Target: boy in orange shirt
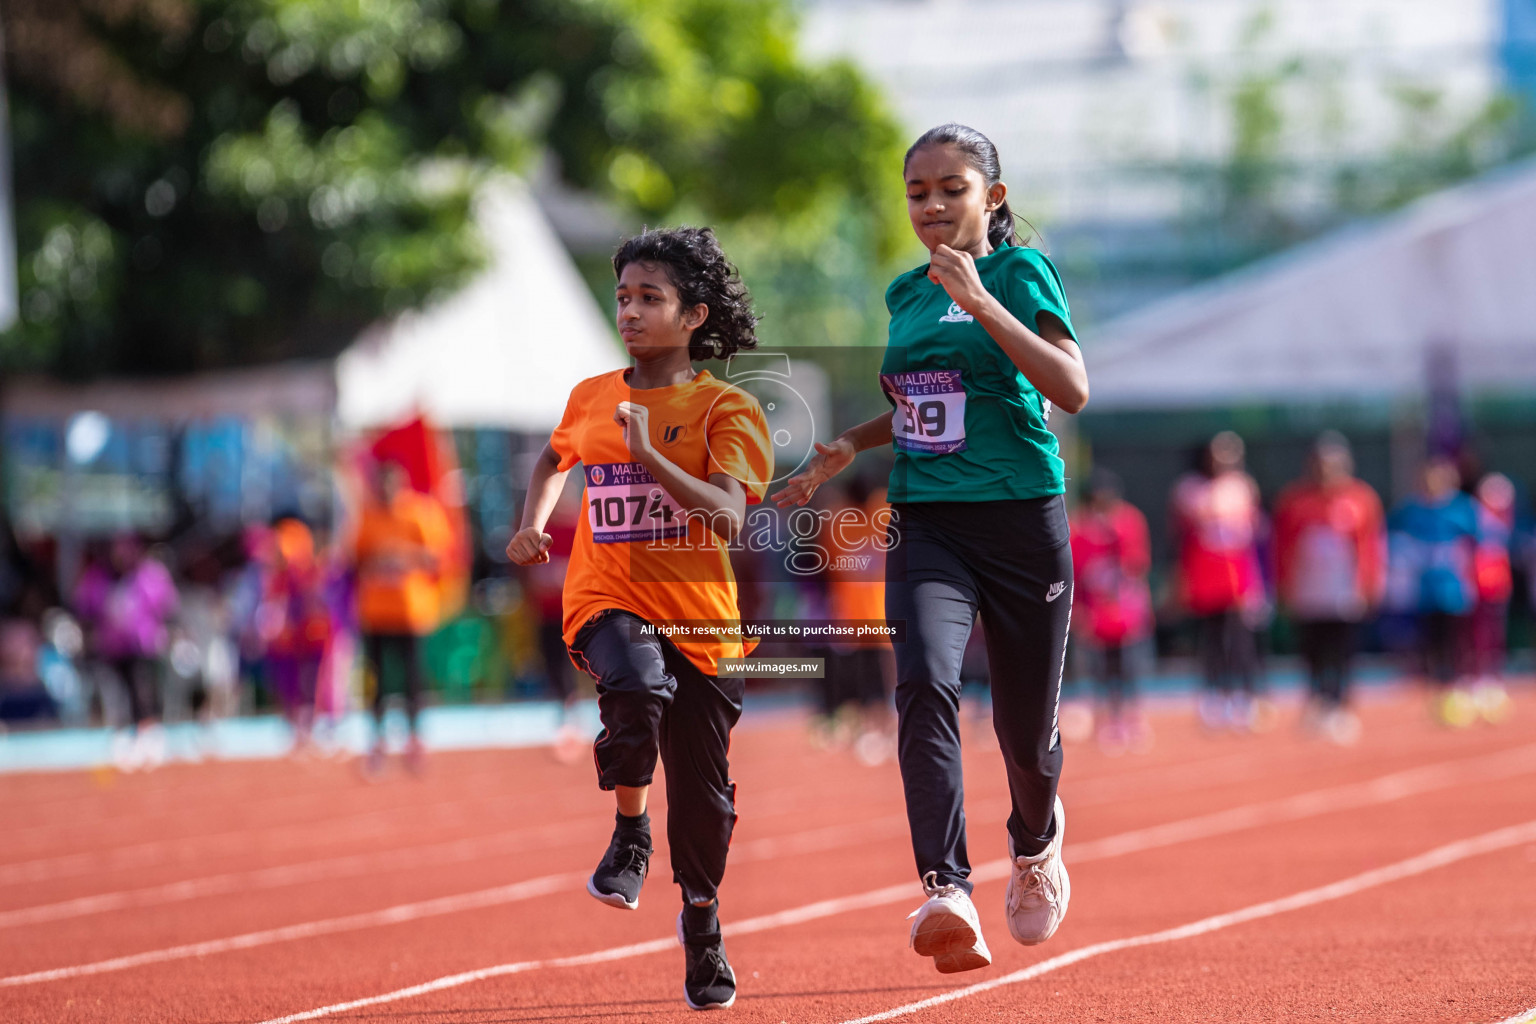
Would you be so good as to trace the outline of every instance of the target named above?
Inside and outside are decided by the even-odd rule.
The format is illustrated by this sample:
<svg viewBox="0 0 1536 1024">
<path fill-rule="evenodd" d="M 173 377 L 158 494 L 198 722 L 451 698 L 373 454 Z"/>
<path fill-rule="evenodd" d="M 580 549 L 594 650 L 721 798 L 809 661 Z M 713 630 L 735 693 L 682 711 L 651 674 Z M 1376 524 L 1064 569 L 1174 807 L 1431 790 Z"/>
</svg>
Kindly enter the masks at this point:
<svg viewBox="0 0 1536 1024">
<path fill-rule="evenodd" d="M 736 816 L 727 758 L 729 732 L 741 715 L 742 680 L 719 676 L 719 659 L 743 657 L 736 589 L 726 546 L 741 530 L 747 504 L 761 502 L 773 470 L 765 415 L 751 395 L 692 368 L 692 359 L 723 358 L 756 345 L 751 299 L 708 228 L 644 232 L 624 243 L 614 256 L 618 330 L 635 366 L 581 381 L 531 475 L 521 528 L 506 549 L 512 561 L 523 566 L 547 560 L 553 538 L 543 530 L 573 465 L 585 466 L 584 517 L 575 539 L 564 589 L 564 637 L 576 662 L 597 678 L 602 731 L 594 744 L 600 788 L 616 791 L 616 826 L 608 850 L 587 884 L 592 896 L 614 907 L 635 909 L 652 850 L 647 798 L 658 755 L 666 767 L 669 842 L 673 869 L 685 900 L 677 931 L 686 953 L 685 1000 L 694 1009 L 724 1008 L 734 1003 L 736 984 L 721 939 L 716 897 Z"/>
</svg>

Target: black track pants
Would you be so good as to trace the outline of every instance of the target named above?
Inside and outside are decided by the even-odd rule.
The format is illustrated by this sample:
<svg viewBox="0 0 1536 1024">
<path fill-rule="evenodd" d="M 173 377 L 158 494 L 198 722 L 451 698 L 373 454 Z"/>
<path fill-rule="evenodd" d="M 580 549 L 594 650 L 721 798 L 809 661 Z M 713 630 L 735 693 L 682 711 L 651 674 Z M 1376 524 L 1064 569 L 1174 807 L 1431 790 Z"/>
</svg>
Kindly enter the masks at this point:
<svg viewBox="0 0 1536 1024">
<path fill-rule="evenodd" d="M 575 638 L 571 653 L 596 679 L 602 729 L 594 746 L 600 788 L 649 786 L 659 757 L 665 769 L 668 838 L 674 875 L 687 902 L 700 903 L 714 898 L 724 873 L 729 842 L 737 818 L 728 762 L 729 734 L 742 712 L 743 680 L 707 676 L 664 638 L 647 631 L 647 623 L 631 613 L 609 609 L 585 624 Z"/>
<path fill-rule="evenodd" d="M 1200 617 L 1200 651 L 1206 689 L 1228 695 L 1239 688 L 1245 693 L 1252 694 L 1256 687 L 1258 664 L 1257 639 L 1252 628 L 1245 622 L 1241 609 L 1232 609 Z"/>
<path fill-rule="evenodd" d="M 1019 854 L 1040 853 L 1054 833 L 1053 810 L 1062 758 L 1056 719 L 1072 599 L 1072 570 L 1065 505 L 1060 496 L 1016 501 L 895 504 L 887 566 L 887 619 L 904 623 L 905 641 L 895 645 L 897 665 L 898 753 L 919 877 L 935 872 L 939 884 L 954 883 L 970 891 L 959 728 L 960 670 L 965 645 L 979 611 L 983 625 L 989 662 L 994 726 L 1005 764 L 1013 806 L 1007 825 Z"/>
<path fill-rule="evenodd" d="M 409 730 L 412 735 L 416 735 L 423 690 L 423 674 L 420 649 L 421 640 L 417 635 L 406 633 L 363 633 L 362 640 L 364 659 L 374 674 L 375 688 L 372 709 L 378 736 L 381 741 L 388 681 L 394 677 L 390 669 L 398 662 Z"/>
<path fill-rule="evenodd" d="M 1310 690 L 1313 697 L 1330 706 L 1340 706 L 1348 700 L 1351 666 L 1355 645 L 1356 623 L 1340 620 L 1307 620 L 1296 623 L 1299 645 L 1308 669 Z"/>
</svg>

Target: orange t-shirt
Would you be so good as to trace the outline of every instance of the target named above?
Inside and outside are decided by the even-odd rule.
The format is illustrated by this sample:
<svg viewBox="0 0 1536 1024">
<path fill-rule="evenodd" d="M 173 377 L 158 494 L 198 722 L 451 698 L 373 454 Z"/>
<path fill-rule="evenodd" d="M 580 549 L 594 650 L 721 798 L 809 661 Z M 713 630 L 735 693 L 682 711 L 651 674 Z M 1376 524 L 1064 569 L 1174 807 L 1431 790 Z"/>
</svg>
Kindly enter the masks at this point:
<svg viewBox="0 0 1536 1024">
<path fill-rule="evenodd" d="M 427 560 L 445 557 L 452 531 L 440 504 L 430 496 L 405 489 L 387 506 L 371 501 L 362 510 L 353 549 L 358 571 L 356 604 L 360 628 L 367 632 L 424 634 L 436 628 L 443 609 L 437 573 Z"/>
<path fill-rule="evenodd" d="M 725 540 L 707 528 L 701 515 L 683 516 L 681 507 L 630 453 L 613 413 L 624 400 L 646 406 L 652 444 L 665 458 L 701 481 L 721 472 L 742 482 L 749 505 L 761 502 L 772 474 L 772 452 L 766 418 L 755 397 L 702 371 L 692 381 L 655 389 L 631 389 L 622 370 L 583 380 L 572 390 L 563 418 L 549 440 L 563 472 L 583 463 L 585 476 L 584 515 L 575 537 L 563 593 L 563 635 L 568 646 L 591 616 L 606 609 L 625 610 L 659 626 L 688 624 L 692 637 L 700 619 L 734 628 L 739 621 L 736 586 Z M 716 676 L 719 658 L 745 656 L 741 640 L 729 637 L 690 639 L 678 634 L 669 638 L 704 673 Z"/>
<path fill-rule="evenodd" d="M 851 505 L 838 510 L 830 530 L 832 566 L 828 573 L 828 614 L 832 620 L 862 620 L 885 621 L 884 547 L 889 519 L 889 506 L 885 500 L 885 490 L 881 490 L 870 496 L 862 508 Z"/>
</svg>

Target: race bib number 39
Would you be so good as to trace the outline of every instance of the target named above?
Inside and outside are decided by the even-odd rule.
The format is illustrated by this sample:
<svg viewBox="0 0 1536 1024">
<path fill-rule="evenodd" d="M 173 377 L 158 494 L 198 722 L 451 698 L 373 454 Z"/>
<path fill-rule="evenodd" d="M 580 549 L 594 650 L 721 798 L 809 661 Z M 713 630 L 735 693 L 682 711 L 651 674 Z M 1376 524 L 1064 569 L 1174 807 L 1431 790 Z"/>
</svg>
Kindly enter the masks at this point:
<svg viewBox="0 0 1536 1024">
<path fill-rule="evenodd" d="M 638 463 L 612 463 L 588 466 L 585 470 L 588 520 L 595 543 L 621 543 L 679 537 L 685 533 L 686 527 L 679 508 L 645 467 Z"/>
<path fill-rule="evenodd" d="M 895 449 L 914 452 L 944 454 L 957 452 L 966 449 L 965 418 L 966 395 L 960 370 L 932 370 L 880 375 L 882 387 L 896 404 L 892 420 L 893 441 Z"/>
</svg>

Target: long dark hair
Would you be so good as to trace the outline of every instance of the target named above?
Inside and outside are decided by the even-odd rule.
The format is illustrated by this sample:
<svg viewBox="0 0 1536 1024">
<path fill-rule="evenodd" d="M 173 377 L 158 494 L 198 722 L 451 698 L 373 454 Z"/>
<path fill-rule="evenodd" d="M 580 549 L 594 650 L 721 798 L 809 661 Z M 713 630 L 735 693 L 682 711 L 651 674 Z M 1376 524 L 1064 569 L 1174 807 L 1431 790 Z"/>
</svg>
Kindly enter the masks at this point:
<svg viewBox="0 0 1536 1024">
<path fill-rule="evenodd" d="M 702 303 L 708 306 L 708 317 L 692 334 L 688 351 L 691 359 L 726 358 L 738 351 L 756 347 L 755 327 L 760 318 L 752 311 L 751 298 L 735 267 L 728 261 L 711 228 L 681 227 L 662 230 L 647 230 L 624 241 L 611 259 L 616 279 L 630 262 L 662 267 L 678 293 L 684 309 Z"/>
<path fill-rule="evenodd" d="M 953 145 L 965 156 L 968 164 L 982 175 L 987 189 L 1001 180 L 1000 162 L 996 148 L 989 138 L 980 132 L 966 125 L 950 122 L 930 129 L 917 139 L 906 152 L 903 165 L 904 169 L 916 152 L 931 145 Z M 1016 227 L 1016 219 L 1006 200 L 990 214 L 987 236 L 991 248 L 996 249 L 1006 245 L 1026 245 L 1032 236 L 1021 240 Z"/>
</svg>

